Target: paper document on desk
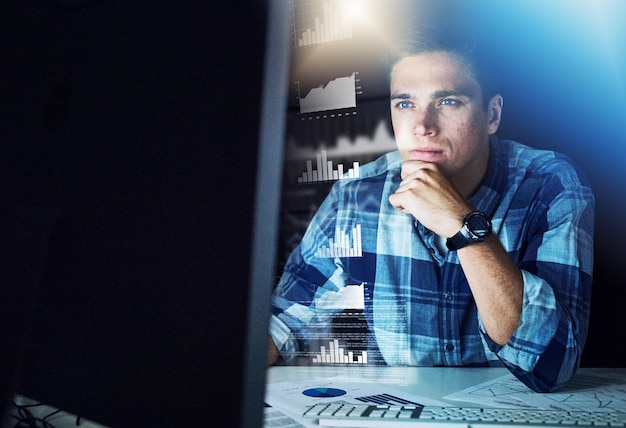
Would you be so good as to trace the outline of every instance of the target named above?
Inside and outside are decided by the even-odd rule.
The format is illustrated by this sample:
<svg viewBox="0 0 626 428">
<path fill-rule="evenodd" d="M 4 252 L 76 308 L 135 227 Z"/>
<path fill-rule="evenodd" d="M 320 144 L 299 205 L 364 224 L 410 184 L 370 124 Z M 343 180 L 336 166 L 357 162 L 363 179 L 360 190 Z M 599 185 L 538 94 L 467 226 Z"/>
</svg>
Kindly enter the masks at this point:
<svg viewBox="0 0 626 428">
<path fill-rule="evenodd" d="M 626 375 L 611 373 L 604 373 L 600 375 L 578 374 L 573 379 L 566 387 L 556 392 L 543 394 L 533 392 L 511 374 L 471 387 L 444 397 L 446 399 L 477 403 L 485 407 L 544 409 L 550 410 L 626 412 Z"/>
<path fill-rule="evenodd" d="M 271 407 L 265 407 L 264 412 L 264 419 L 263 428 L 307 428 L 309 425 L 304 425 L 300 423 L 293 418 L 278 410 Z"/>
<path fill-rule="evenodd" d="M 311 420 L 306 420 L 300 417 L 310 406 L 322 402 L 342 402 L 358 404 L 417 404 L 439 406 L 446 405 L 440 401 L 397 390 L 382 383 L 368 382 L 355 382 L 342 377 L 337 378 L 274 383 L 267 385 L 265 400 L 268 405 L 280 410 L 305 425 L 311 424 Z"/>
</svg>

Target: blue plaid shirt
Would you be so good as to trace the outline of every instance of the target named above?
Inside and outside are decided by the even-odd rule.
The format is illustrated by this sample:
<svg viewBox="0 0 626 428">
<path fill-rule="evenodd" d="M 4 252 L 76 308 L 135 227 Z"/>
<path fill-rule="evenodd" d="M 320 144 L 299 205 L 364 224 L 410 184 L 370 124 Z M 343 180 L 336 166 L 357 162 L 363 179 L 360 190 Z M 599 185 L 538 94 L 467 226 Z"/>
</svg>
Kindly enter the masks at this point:
<svg viewBox="0 0 626 428">
<path fill-rule="evenodd" d="M 376 344 L 386 364 L 393 365 L 436 366 L 503 365 L 534 391 L 556 390 L 570 379 L 578 368 L 588 329 L 593 259 L 594 198 L 586 178 L 567 158 L 554 152 L 537 150 L 515 142 L 491 137 L 488 169 L 479 189 L 470 200 L 472 205 L 492 218 L 494 232 L 522 272 L 524 284 L 523 308 L 519 327 L 505 346 L 496 345 L 486 334 L 456 253 L 443 250 L 437 236 L 417 222 L 411 214 L 399 213 L 387 200 L 399 185 L 402 160 L 396 151 L 361 167 L 360 178 L 337 181 L 313 218 L 300 244 L 290 256 L 274 295 L 270 333 L 285 359 L 289 360 L 307 345 L 306 332 L 310 326 L 330 322 L 336 309 L 318 303 L 330 300 L 348 285 L 364 284 L 366 297 L 364 312 Z M 361 231 L 362 257 L 319 257 L 318 249 L 333 246 L 330 240 L 339 235 L 350 236 L 358 224 Z"/>
</svg>

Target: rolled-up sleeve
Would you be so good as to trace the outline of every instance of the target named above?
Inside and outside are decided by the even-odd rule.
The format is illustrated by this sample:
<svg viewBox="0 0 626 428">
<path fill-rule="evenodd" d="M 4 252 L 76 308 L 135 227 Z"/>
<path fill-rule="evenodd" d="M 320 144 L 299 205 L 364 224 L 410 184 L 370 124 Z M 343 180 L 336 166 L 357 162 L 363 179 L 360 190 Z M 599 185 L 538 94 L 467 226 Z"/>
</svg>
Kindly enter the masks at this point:
<svg viewBox="0 0 626 428">
<path fill-rule="evenodd" d="M 590 187 L 579 180 L 574 169 L 566 176 L 557 175 L 542 189 L 544 200 L 554 198 L 543 204 L 539 201 L 537 211 L 542 213 L 529 223 L 528 239 L 525 243 L 518 265 L 522 271 L 524 286 L 524 297 L 519 327 L 506 345 L 500 346 L 491 341 L 481 328 L 490 348 L 513 374 L 533 390 L 541 392 L 553 391 L 565 385 L 576 373 L 587 336 L 590 313 L 593 254 L 594 200 Z"/>
</svg>

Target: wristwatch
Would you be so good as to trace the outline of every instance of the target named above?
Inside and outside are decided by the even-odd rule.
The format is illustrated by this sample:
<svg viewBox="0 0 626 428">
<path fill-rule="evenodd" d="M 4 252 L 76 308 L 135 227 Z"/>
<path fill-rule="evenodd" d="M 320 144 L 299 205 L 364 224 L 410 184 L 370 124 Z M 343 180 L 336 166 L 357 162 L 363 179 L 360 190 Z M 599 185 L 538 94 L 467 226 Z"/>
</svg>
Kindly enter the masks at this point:
<svg viewBox="0 0 626 428">
<path fill-rule="evenodd" d="M 484 213 L 479 211 L 475 211 L 468 214 L 464 219 L 462 229 L 449 239 L 448 237 L 446 244 L 449 250 L 454 251 L 471 244 L 485 241 L 492 232 L 492 224 L 490 218 Z"/>
</svg>

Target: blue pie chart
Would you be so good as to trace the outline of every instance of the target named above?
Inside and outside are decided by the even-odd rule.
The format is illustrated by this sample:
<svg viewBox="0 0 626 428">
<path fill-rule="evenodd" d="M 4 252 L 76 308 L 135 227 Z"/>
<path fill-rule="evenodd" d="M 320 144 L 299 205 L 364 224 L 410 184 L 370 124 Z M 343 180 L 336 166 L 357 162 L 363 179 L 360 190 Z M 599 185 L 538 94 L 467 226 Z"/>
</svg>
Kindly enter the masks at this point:
<svg viewBox="0 0 626 428">
<path fill-rule="evenodd" d="M 346 394 L 346 391 L 341 389 L 335 388 L 330 388 L 321 387 L 317 388 L 311 388 L 303 391 L 302 393 L 307 396 L 311 397 L 320 398 L 327 398 L 338 397 Z"/>
</svg>

